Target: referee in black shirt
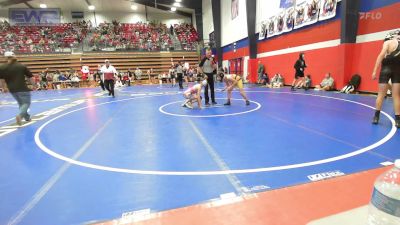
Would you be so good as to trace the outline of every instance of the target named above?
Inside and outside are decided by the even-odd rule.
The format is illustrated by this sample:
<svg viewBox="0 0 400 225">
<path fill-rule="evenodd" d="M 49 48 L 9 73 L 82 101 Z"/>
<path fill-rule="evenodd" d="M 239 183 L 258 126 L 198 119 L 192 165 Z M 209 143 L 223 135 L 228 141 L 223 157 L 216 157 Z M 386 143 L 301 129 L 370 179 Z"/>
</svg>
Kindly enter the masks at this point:
<svg viewBox="0 0 400 225">
<path fill-rule="evenodd" d="M 202 60 L 199 65 L 199 73 L 203 73 L 203 74 L 207 75 L 207 84 L 205 87 L 205 105 L 207 106 L 211 105 L 209 103 L 209 98 L 208 89 L 210 87 L 212 104 L 218 104 L 215 100 L 214 81 L 214 72 L 217 68 L 217 65 L 212 56 L 212 51 L 209 49 L 206 50 L 206 55 Z"/>
<path fill-rule="evenodd" d="M 19 106 L 19 113 L 16 117 L 16 121 L 18 125 L 22 125 L 22 119 L 25 119 L 26 122 L 31 120 L 28 110 L 31 104 L 31 95 L 30 90 L 27 86 L 25 79 L 25 77 L 29 78 L 30 83 L 34 83 L 32 74 L 29 69 L 25 66 L 17 62 L 17 58 L 13 52 L 5 52 L 5 56 L 7 60 L 6 64 L 1 65 L 0 70 L 0 81 L 3 87 L 5 92 L 10 92 L 17 102 Z"/>
</svg>

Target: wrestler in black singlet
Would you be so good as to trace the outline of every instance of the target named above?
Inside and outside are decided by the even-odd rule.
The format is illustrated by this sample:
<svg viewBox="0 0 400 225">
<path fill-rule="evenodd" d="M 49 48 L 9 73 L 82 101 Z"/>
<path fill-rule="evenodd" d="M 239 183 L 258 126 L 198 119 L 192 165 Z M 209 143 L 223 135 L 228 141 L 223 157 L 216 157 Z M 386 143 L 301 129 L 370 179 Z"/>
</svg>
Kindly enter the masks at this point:
<svg viewBox="0 0 400 225">
<path fill-rule="evenodd" d="M 400 41 L 398 41 L 398 45 L 395 51 L 394 51 L 388 55 L 383 59 L 382 64 L 381 71 L 379 79 L 379 83 L 387 83 L 391 79 L 392 83 L 400 83 Z"/>
</svg>

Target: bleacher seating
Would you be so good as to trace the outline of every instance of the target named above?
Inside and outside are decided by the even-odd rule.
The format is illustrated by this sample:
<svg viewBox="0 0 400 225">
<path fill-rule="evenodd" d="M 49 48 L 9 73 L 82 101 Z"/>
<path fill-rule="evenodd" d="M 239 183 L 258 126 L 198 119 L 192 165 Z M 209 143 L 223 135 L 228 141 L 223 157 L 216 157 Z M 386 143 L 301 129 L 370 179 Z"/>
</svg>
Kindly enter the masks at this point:
<svg viewBox="0 0 400 225">
<path fill-rule="evenodd" d="M 174 24 L 172 32 L 165 24 L 143 23 L 125 24 L 114 21 L 111 23 L 103 23 L 94 29 L 89 22 L 82 21 L 80 22 L 59 24 L 52 26 L 11 26 L 6 22 L 0 22 L 0 55 L 6 51 L 13 51 L 17 53 L 29 54 L 36 53 L 60 53 L 71 52 L 73 48 L 82 47 L 81 50 L 85 50 L 83 45 L 80 45 L 86 38 L 89 45 L 87 51 L 99 51 L 104 50 L 108 51 L 112 50 L 121 51 L 168 51 L 174 49 L 173 39 L 177 38 L 182 48 L 180 49 L 189 51 L 196 50 L 198 38 L 197 32 L 193 26 L 189 24 Z"/>
<path fill-rule="evenodd" d="M 179 40 L 181 43 L 183 47 L 183 49 L 187 50 L 187 49 L 191 50 L 194 43 L 198 41 L 198 34 L 194 27 L 190 24 L 178 24 L 180 25 L 175 24 L 174 27 L 174 29 L 177 35 Z"/>
<path fill-rule="evenodd" d="M 170 50 L 173 46 L 170 30 L 165 24 L 156 24 L 148 23 L 150 24 L 141 23 L 129 24 L 119 23 L 115 21 L 111 23 L 103 23 L 95 29 L 94 35 L 90 41 L 90 46 L 95 50 L 100 50 L 103 48 L 114 46 L 118 50 L 144 50 L 151 51 Z M 174 25 L 174 31 L 182 45 L 184 50 L 195 50 L 193 46 L 198 40 L 198 36 L 197 32 L 192 25 L 185 24 Z"/>
<path fill-rule="evenodd" d="M 199 62 L 199 55 L 190 45 L 195 45 L 198 40 L 198 35 L 192 25 L 185 24 L 177 25 L 170 29 L 164 24 L 151 24 L 137 23 L 133 24 L 105 23 L 91 30 L 91 23 L 81 22 L 61 24 L 54 26 L 11 26 L 6 22 L 0 22 L 0 54 L 10 50 L 16 53 L 19 61 L 28 67 L 39 80 L 45 70 L 51 78 L 53 74 L 72 73 L 81 75 L 80 71 L 83 65 L 88 66 L 93 74 L 100 64 L 104 64 L 104 59 L 109 59 L 119 72 L 126 73 L 130 68 L 132 72 L 139 67 L 144 73 L 152 68 L 152 77 L 169 71 L 172 57 L 175 62 L 182 60 L 189 63 L 194 68 Z M 92 44 L 98 44 L 96 38 L 110 46 L 123 51 L 103 52 L 99 53 L 93 52 L 84 52 L 80 54 L 73 54 L 69 51 L 62 51 L 66 48 L 71 48 L 82 42 L 86 38 Z M 169 51 L 173 41 L 172 39 L 181 41 L 185 51 Z M 62 87 L 69 83 L 57 81 Z M 86 86 L 88 82 L 81 82 L 79 86 Z M 149 76 L 143 76 L 146 80 Z"/>
<path fill-rule="evenodd" d="M 89 28 L 86 23 L 68 23 L 51 26 L 11 26 L 6 22 L 0 23 L 0 51 L 1 55 L 5 51 L 13 51 L 17 53 L 46 53 L 63 52 L 63 50 L 67 48 L 69 49 L 79 44 L 85 37 Z"/>
</svg>

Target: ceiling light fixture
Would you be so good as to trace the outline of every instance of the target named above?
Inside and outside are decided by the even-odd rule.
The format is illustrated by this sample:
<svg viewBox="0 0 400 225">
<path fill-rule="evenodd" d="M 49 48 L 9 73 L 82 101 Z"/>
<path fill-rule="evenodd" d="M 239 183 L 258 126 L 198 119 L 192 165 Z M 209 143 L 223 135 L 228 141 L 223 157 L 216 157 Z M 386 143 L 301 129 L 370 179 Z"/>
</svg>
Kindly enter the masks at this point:
<svg viewBox="0 0 400 225">
<path fill-rule="evenodd" d="M 42 3 L 38 6 L 41 8 L 47 8 L 47 5 Z"/>
<path fill-rule="evenodd" d="M 132 11 L 133 10 L 137 10 L 138 8 L 138 6 L 133 4 L 131 6 Z"/>
<path fill-rule="evenodd" d="M 177 11 L 176 10 L 176 7 L 172 7 L 171 10 L 173 12 Z"/>
<path fill-rule="evenodd" d="M 177 7 L 181 7 L 180 3 L 176 2 L 172 4 L 174 5 L 173 6 Z"/>
<path fill-rule="evenodd" d="M 90 5 L 89 4 L 88 9 L 92 11 L 95 10 L 95 6 L 94 5 Z"/>
</svg>

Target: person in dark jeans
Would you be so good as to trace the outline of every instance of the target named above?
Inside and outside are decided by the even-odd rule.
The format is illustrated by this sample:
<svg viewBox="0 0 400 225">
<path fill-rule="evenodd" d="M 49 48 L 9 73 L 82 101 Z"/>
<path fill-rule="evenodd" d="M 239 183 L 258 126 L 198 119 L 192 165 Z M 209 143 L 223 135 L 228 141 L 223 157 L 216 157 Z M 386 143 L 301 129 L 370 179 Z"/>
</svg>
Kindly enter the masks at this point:
<svg viewBox="0 0 400 225">
<path fill-rule="evenodd" d="M 212 51 L 209 49 L 206 50 L 206 55 L 201 61 L 199 65 L 199 71 L 200 75 L 202 73 L 206 75 L 207 77 L 207 84 L 205 87 L 205 105 L 207 106 L 211 105 L 209 103 L 210 98 L 209 97 L 208 90 L 210 87 L 212 104 L 218 104 L 215 100 L 214 81 L 214 72 L 215 72 L 217 68 L 217 64 L 215 62 L 213 57 L 212 56 Z"/>
<path fill-rule="evenodd" d="M 301 83 L 304 82 L 304 73 L 305 69 L 307 66 L 305 61 L 305 57 L 304 53 L 300 53 L 299 55 L 299 59 L 296 62 L 294 66 L 296 72 L 295 73 L 295 78 L 293 81 L 291 89 L 293 91 L 295 90 L 294 87 L 297 86 L 296 83 L 298 80 L 300 84 Z"/>
<path fill-rule="evenodd" d="M 31 121 L 31 117 L 28 113 L 28 110 L 31 104 L 31 91 L 26 84 L 25 77 L 29 78 L 30 83 L 34 84 L 33 76 L 30 70 L 25 66 L 17 62 L 17 58 L 13 52 L 5 52 L 5 56 L 8 62 L 0 67 L 0 81 L 5 92 L 9 91 L 14 98 L 17 102 L 19 106 L 19 113 L 16 117 L 16 122 L 18 125 L 22 125 L 22 118 L 26 121 Z"/>
</svg>

